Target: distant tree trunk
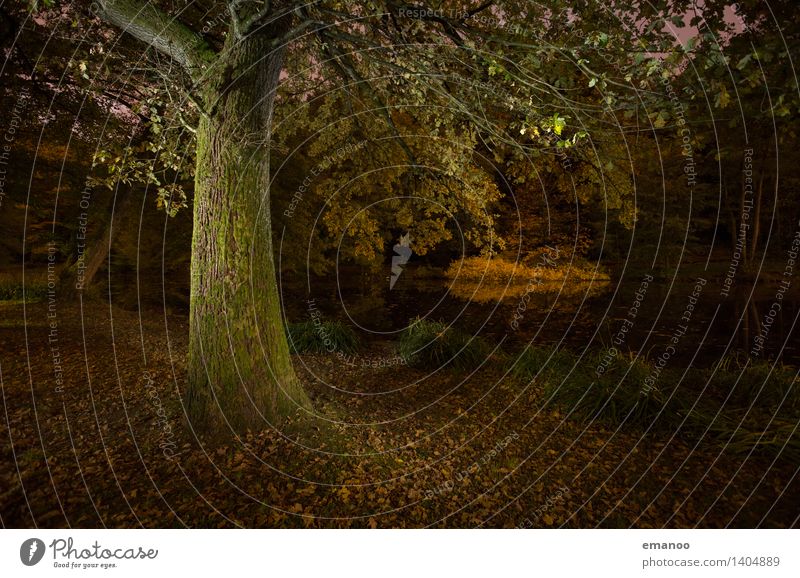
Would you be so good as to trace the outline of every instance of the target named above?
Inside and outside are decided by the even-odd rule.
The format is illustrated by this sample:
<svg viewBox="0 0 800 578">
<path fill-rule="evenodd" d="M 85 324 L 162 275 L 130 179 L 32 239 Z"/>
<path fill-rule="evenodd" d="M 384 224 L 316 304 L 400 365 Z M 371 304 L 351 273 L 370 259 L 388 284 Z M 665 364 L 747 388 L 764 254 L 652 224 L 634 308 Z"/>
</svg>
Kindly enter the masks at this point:
<svg viewBox="0 0 800 578">
<path fill-rule="evenodd" d="M 749 271 L 750 269 L 749 253 L 748 249 L 749 245 L 748 241 L 750 237 L 747 233 L 748 230 L 744 228 L 744 219 L 746 203 L 746 190 L 744 173 L 743 172 L 740 193 L 738 226 L 735 232 L 735 242 L 734 246 L 735 248 L 741 234 L 742 241 L 741 256 L 744 271 Z"/>
<path fill-rule="evenodd" d="M 759 178 L 759 182 L 754 203 L 754 210 L 753 227 L 750 248 L 750 254 L 749 259 L 751 262 L 755 260 L 760 232 L 761 211 L 761 207 L 763 196 L 764 179 L 765 179 L 763 167 Z"/>
<path fill-rule="evenodd" d="M 133 192 L 125 186 L 116 198 L 111 209 L 111 215 L 100 233 L 93 239 L 88 242 L 82 255 L 77 255 L 75 260 L 68 266 L 63 269 L 60 278 L 60 290 L 64 296 L 76 295 L 79 291 L 85 295 L 87 290 L 93 283 L 96 275 L 109 256 L 114 237 L 119 229 L 119 225 L 129 219 L 133 204 Z"/>
<path fill-rule="evenodd" d="M 735 252 L 737 240 L 738 223 L 730 197 L 727 184 L 723 188 L 723 193 L 725 205 L 728 210 L 728 219 L 731 239 L 730 240 L 730 248 L 732 253 Z"/>
<path fill-rule="evenodd" d="M 217 74 L 208 77 L 216 85 L 207 87 L 204 101 L 213 105 L 208 116 L 203 118 L 198 129 L 191 277 L 189 376 L 186 404 L 193 425 L 218 431 L 232 428 L 235 432 L 264 427 L 266 419 L 271 421 L 311 405 L 293 370 L 282 321 L 280 297 L 275 272 L 270 227 L 269 170 L 269 147 L 273 102 L 283 61 L 282 51 L 272 52 L 270 34 L 258 31 L 227 46 Z"/>
</svg>

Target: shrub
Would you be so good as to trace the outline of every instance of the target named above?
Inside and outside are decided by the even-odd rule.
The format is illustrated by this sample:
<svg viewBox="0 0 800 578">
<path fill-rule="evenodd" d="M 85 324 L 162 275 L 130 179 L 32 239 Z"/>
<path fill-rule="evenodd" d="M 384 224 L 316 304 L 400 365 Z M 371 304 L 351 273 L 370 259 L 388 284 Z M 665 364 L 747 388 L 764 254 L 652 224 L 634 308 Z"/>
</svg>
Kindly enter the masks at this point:
<svg viewBox="0 0 800 578">
<path fill-rule="evenodd" d="M 408 328 L 401 334 L 399 348 L 401 357 L 405 359 L 409 365 L 427 369 L 436 369 L 448 366 L 461 370 L 468 370 L 473 369 L 481 365 L 490 353 L 490 348 L 482 339 L 461 332 L 440 322 L 435 322 L 417 318 L 410 323 Z"/>
<path fill-rule="evenodd" d="M 296 353 L 329 353 L 333 352 L 352 353 L 358 349 L 359 340 L 352 328 L 338 321 L 309 320 L 304 322 L 296 323 L 290 323 L 287 327 L 287 338 L 289 342 L 290 350 Z"/>
</svg>

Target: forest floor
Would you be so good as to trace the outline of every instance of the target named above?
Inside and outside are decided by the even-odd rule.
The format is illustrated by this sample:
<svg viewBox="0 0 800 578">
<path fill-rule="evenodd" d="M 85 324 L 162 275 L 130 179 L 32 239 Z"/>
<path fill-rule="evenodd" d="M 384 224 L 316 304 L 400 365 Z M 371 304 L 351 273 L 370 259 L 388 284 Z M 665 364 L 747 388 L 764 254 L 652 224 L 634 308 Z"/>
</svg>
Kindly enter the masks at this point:
<svg viewBox="0 0 800 578">
<path fill-rule="evenodd" d="M 571 420 L 543 401 L 541 390 L 504 374 L 501 364 L 492 364 L 470 375 L 451 370 L 428 373 L 399 364 L 391 342 L 375 342 L 344 361 L 335 355 L 296 355 L 296 365 L 319 414 L 315 425 L 257 431 L 234 443 L 204 450 L 185 423 L 177 391 L 184 374 L 189 329 L 186 317 L 118 310 L 96 302 L 80 308 L 61 305 L 49 320 L 46 301 L 29 305 L 0 303 L 0 384 L 2 388 L 0 429 L 0 523 L 5 527 L 516 527 L 786 527 L 799 524 L 800 490 L 797 464 L 756 455 L 736 455 L 665 434 L 639 433 Z"/>
</svg>

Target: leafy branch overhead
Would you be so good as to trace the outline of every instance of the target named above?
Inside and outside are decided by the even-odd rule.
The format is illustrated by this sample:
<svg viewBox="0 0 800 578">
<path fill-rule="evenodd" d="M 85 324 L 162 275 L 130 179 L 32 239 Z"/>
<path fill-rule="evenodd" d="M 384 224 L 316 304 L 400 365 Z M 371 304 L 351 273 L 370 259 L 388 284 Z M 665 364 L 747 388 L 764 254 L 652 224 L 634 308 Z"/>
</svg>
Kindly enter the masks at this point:
<svg viewBox="0 0 800 578">
<path fill-rule="evenodd" d="M 102 0 L 95 5 L 99 17 L 150 47 L 151 64 L 140 69 L 134 113 L 139 116 L 137 137 L 126 146 L 108 144 L 95 158 L 108 169 L 97 181 L 113 187 L 116 181 L 155 188 L 159 205 L 173 215 L 190 203 L 194 173 L 193 139 L 197 123 L 215 107 L 206 88 L 209 84 L 236 82 L 230 75 L 230 61 L 243 39 L 264 33 L 270 38 L 269 51 L 291 45 L 278 93 L 272 156 L 291 167 L 297 161 L 286 146 L 292 137 L 281 132 L 323 131 L 305 149 L 312 156 L 337 142 L 369 142 L 369 147 L 312 184 L 315 194 L 331 205 L 324 224 L 334 239 L 354 212 L 387 194 L 411 193 L 432 200 L 444 200 L 434 214 L 404 218 L 427 229 L 431 247 L 453 236 L 446 215 L 463 212 L 475 227 L 466 233 L 480 248 L 502 249 L 503 241 L 493 228 L 498 201 L 514 192 L 497 186 L 498 177 L 517 172 L 514 167 L 547 159 L 550 164 L 569 166 L 581 202 L 604 202 L 627 227 L 636 220 L 632 183 L 623 166 L 595 160 L 597 146 L 612 141 L 621 124 L 637 132 L 646 118 L 655 129 L 665 129 L 672 120 L 672 104 L 658 83 L 677 76 L 689 61 L 711 67 L 717 53 L 701 53 L 709 35 L 728 26 L 710 4 L 705 13 L 705 30 L 676 49 L 674 31 L 686 23 L 674 15 L 676 6 L 653 7 L 616 2 L 579 6 L 565 2 L 449 2 L 439 5 L 390 1 L 359 5 L 343 2 L 252 2 L 239 0 L 174 13 L 144 0 Z M 376 210 L 368 210 L 360 217 L 362 224 L 346 234 L 356 236 L 359 257 L 372 258 L 385 240 L 369 231 L 378 231 Z M 380 166 L 405 166 L 380 173 L 383 181 L 332 197 L 331 192 L 347 179 Z M 735 67 L 751 85 L 755 58 L 770 59 L 767 48 L 760 55 L 746 54 Z M 714 101 L 723 109 L 731 98 L 721 82 Z M 76 74 L 89 79 L 96 65 L 83 61 Z M 323 132 L 333 122 L 347 131 L 329 139 Z M 118 38 L 110 34 L 103 55 L 114 51 Z M 637 24 L 644 16 L 652 24 L 644 29 Z M 781 94 L 775 106 L 790 108 Z M 172 62 L 165 75 L 164 56 Z M 346 129 L 339 117 L 347 110 Z"/>
</svg>

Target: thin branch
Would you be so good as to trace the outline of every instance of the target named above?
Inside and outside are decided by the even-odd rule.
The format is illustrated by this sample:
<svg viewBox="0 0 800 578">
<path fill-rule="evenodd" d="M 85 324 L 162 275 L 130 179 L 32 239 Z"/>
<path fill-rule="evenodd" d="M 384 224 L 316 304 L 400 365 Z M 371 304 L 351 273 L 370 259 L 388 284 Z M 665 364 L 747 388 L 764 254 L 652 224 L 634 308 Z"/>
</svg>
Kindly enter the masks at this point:
<svg viewBox="0 0 800 578">
<path fill-rule="evenodd" d="M 467 18 L 471 18 L 477 14 L 485 10 L 494 5 L 493 0 L 490 0 L 472 10 L 468 11 Z"/>
</svg>

